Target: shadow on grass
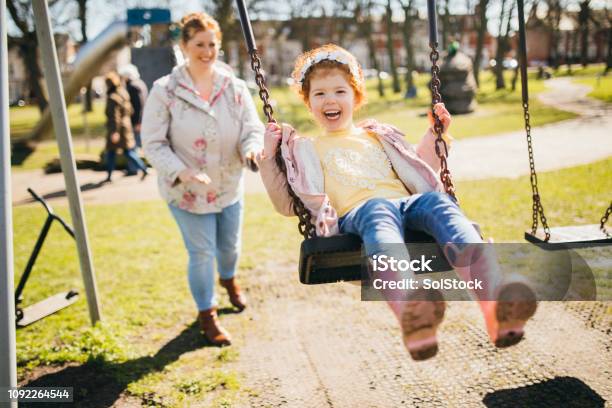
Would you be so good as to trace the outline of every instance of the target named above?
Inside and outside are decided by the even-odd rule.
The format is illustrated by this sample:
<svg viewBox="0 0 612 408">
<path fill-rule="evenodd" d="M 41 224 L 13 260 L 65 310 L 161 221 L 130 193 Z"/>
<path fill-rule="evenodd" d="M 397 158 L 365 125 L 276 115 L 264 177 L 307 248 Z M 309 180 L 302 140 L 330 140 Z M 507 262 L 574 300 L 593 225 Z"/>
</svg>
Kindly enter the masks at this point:
<svg viewBox="0 0 612 408">
<path fill-rule="evenodd" d="M 93 183 L 91 182 L 84 184 L 80 186 L 80 191 L 83 192 L 98 189 L 109 183 L 105 180 L 97 182 Z M 59 198 L 67 197 L 67 193 L 65 189 L 62 189 L 42 195 L 41 197 L 46 200 L 50 199 Z M 21 200 L 15 203 L 17 205 L 22 205 L 37 202 L 37 200 L 31 197 L 26 199 Z"/>
<path fill-rule="evenodd" d="M 489 408 L 518 407 L 526 408 L 547 407 L 566 407 L 595 408 L 604 407 L 605 401 L 600 395 L 579 379 L 571 377 L 555 377 L 555 378 L 536 384 L 513 389 L 501 390 L 487 394 L 483 400 L 484 405 Z"/>
<path fill-rule="evenodd" d="M 28 387 L 73 387 L 74 393 L 74 402 L 68 406 L 78 405 L 89 407 L 107 407 L 112 405 L 118 400 L 129 384 L 137 381 L 148 374 L 161 371 L 168 365 L 179 359 L 182 354 L 205 347 L 212 347 L 199 332 L 198 323 L 194 322 L 176 337 L 166 344 L 154 356 L 146 356 L 120 363 L 109 362 L 101 360 L 93 360 L 78 366 L 68 366 L 57 372 L 44 375 L 24 385 Z M 41 407 L 41 403 L 34 403 L 32 407 Z M 22 402 L 19 406 L 30 406 Z M 50 404 L 56 408 L 60 404 Z"/>
<path fill-rule="evenodd" d="M 11 166 L 19 166 L 23 164 L 23 162 L 36 150 L 35 144 L 25 141 L 21 141 L 17 142 L 14 142 L 12 146 L 11 153 Z"/>
</svg>

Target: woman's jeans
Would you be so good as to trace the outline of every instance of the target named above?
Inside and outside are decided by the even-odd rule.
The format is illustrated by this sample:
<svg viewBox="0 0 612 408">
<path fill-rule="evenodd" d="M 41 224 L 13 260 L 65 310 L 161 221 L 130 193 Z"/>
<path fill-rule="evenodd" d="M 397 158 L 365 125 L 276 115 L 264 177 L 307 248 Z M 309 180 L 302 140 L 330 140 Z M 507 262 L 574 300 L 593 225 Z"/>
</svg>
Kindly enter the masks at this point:
<svg viewBox="0 0 612 408">
<path fill-rule="evenodd" d="M 130 164 L 146 173 L 146 166 L 140 158 L 134 149 L 124 149 L 124 154 L 128 161 L 128 169 L 130 166 Z M 106 153 L 106 162 L 107 166 L 108 178 L 110 179 L 111 175 L 115 168 L 116 158 L 116 150 L 109 149 Z"/>
<path fill-rule="evenodd" d="M 214 288 L 215 284 L 215 277 L 214 272 L 216 259 L 218 271 L 221 279 L 229 279 L 235 276 L 241 245 L 241 230 L 243 211 L 243 204 L 241 200 L 225 208 L 220 213 L 196 214 L 168 205 L 180 229 L 189 256 L 188 271 L 188 279 L 191 292 L 199 311 L 210 309 L 217 305 Z"/>
</svg>

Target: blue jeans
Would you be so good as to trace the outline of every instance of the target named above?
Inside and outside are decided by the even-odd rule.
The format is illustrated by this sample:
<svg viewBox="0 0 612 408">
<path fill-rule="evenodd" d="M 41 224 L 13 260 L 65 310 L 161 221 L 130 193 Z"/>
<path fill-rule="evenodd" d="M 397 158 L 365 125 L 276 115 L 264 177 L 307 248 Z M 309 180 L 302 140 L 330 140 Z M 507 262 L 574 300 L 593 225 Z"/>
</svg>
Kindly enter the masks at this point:
<svg viewBox="0 0 612 408">
<path fill-rule="evenodd" d="M 368 257 L 385 251 L 385 244 L 397 244 L 404 243 L 404 233 L 407 228 L 412 230 L 423 231 L 432 236 L 438 244 L 452 243 L 456 244 L 475 243 L 481 243 L 482 239 L 472 224 L 462 212 L 452 197 L 444 193 L 430 192 L 397 199 L 373 198 L 355 208 L 339 219 L 339 227 L 341 232 L 359 235 L 363 240 L 366 254 Z"/>
<path fill-rule="evenodd" d="M 124 154 L 126 157 L 128 162 L 127 166 L 128 170 L 134 166 L 139 169 L 146 173 L 146 166 L 135 151 L 135 149 L 124 149 Z M 107 166 L 108 178 L 110 179 L 111 175 L 115 168 L 116 158 L 116 150 L 109 149 L 106 153 L 106 162 Z"/>
<path fill-rule="evenodd" d="M 199 311 L 210 309 L 217 305 L 214 288 L 215 284 L 214 272 L 216 259 L 218 272 L 222 280 L 234 277 L 238 261 L 241 244 L 241 230 L 243 211 L 243 204 L 241 200 L 225 208 L 220 213 L 194 214 L 171 205 L 168 206 L 180 229 L 189 258 L 188 269 L 188 279 L 191 292 Z"/>
</svg>

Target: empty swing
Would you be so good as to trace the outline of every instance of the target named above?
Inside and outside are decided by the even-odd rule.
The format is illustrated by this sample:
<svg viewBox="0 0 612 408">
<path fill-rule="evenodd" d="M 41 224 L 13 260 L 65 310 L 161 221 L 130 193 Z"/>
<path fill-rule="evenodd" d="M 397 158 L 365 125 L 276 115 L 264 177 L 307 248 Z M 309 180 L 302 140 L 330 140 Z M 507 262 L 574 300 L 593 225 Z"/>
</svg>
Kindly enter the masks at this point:
<svg viewBox="0 0 612 408">
<path fill-rule="evenodd" d="M 298 229 L 304 238 L 300 249 L 299 272 L 300 282 L 304 284 L 317 284 L 361 280 L 362 254 L 362 239 L 355 234 L 341 234 L 328 237 L 317 237 L 311 219 L 311 215 L 288 184 L 288 194 L 292 197 L 294 211 L 299 220 Z M 240 20 L 251 62 L 251 67 L 255 74 L 255 80 L 259 88 L 259 95 L 263 103 L 263 111 L 268 121 L 276 123 L 273 114 L 273 109 L 269 103 L 270 93 L 266 86 L 264 74 L 261 69 L 261 63 L 244 0 L 237 0 Z M 407 230 L 405 234 L 407 244 L 411 244 L 411 253 L 425 256 L 433 260 L 431 266 L 434 271 L 446 271 L 452 269 L 442 252 L 431 236 L 421 231 Z M 431 79 L 432 106 L 443 101 L 439 91 L 440 84 L 438 63 L 439 58 L 435 0 L 428 0 L 429 36 L 432 81 Z M 455 192 L 447 162 L 448 153 L 446 143 L 442 137 L 443 125 L 432 110 L 434 121 L 434 131 L 436 136 L 435 151 L 441 162 L 440 178 L 447 194 L 455 198 Z M 286 175 L 286 169 L 279 148 L 275 160 L 281 171 Z"/>
<path fill-rule="evenodd" d="M 537 244 L 559 244 L 563 247 L 574 246 L 585 246 L 599 244 L 612 243 L 612 235 L 606 231 L 605 225 L 612 211 L 612 201 L 598 224 L 565 226 L 550 228 L 546 219 L 537 184 L 537 176 L 535 168 L 531 132 L 529 108 L 526 45 L 526 35 L 524 15 L 524 0 L 518 0 L 519 36 L 519 57 L 522 91 L 522 103 L 524 114 L 525 126 L 530 168 L 530 179 L 532 190 L 532 210 L 533 220 L 531 230 L 526 231 L 524 237 L 529 242 Z M 538 228 L 538 221 L 542 222 L 542 228 Z"/>
</svg>

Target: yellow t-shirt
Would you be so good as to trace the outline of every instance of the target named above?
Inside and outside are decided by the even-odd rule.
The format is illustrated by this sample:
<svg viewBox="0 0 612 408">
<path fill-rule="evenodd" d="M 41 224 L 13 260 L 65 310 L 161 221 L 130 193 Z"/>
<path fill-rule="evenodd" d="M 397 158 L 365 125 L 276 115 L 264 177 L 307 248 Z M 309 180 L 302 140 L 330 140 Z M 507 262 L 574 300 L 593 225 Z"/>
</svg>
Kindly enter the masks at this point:
<svg viewBox="0 0 612 408">
<path fill-rule="evenodd" d="M 369 133 L 361 128 L 353 127 L 348 130 L 333 132 L 315 138 L 314 145 L 322 165 L 324 176 L 324 189 L 334 207 L 341 217 L 357 206 L 372 198 L 386 198 L 390 199 L 404 197 L 410 194 L 393 169 L 383 147 L 375 135 Z"/>
</svg>

